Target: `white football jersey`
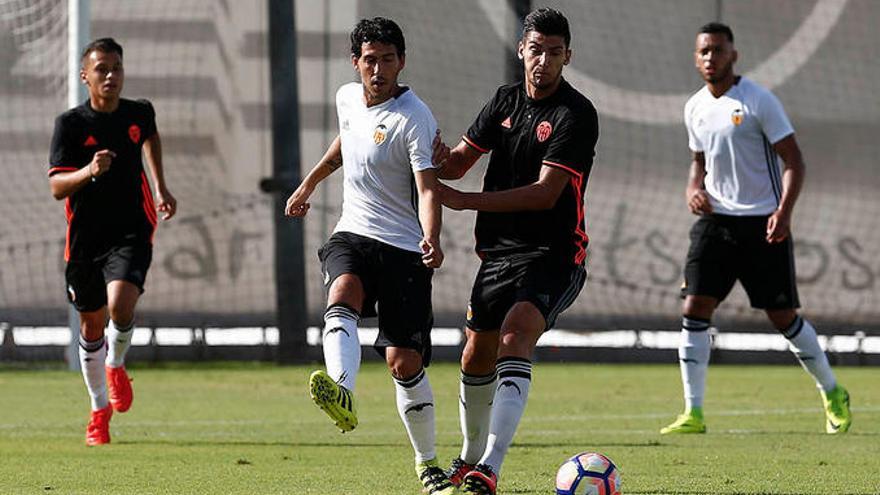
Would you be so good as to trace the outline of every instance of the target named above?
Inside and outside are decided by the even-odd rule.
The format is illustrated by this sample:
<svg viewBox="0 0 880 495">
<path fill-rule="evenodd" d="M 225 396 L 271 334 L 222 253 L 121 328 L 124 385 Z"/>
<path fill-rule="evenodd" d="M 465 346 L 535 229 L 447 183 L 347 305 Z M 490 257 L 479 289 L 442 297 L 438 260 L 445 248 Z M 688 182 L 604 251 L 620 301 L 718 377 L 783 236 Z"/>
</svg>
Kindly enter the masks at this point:
<svg viewBox="0 0 880 495">
<path fill-rule="evenodd" d="M 779 100 L 768 90 L 743 76 L 724 95 L 716 99 L 705 86 L 691 97 L 685 105 L 684 117 L 689 139 L 689 147 L 693 152 L 704 152 L 706 167 L 705 187 L 715 213 L 741 216 L 770 214 L 778 207 L 782 191 L 781 169 L 778 157 L 771 146 L 795 132 Z"/>
<path fill-rule="evenodd" d="M 420 252 L 419 243 L 424 235 L 418 217 L 418 196 L 414 174 L 432 167 L 432 143 L 438 126 L 429 108 L 410 89 L 378 105 L 367 107 L 364 100 L 362 83 L 354 82 L 342 86 L 337 92 L 336 101 L 342 150 L 344 178 L 342 215 L 333 232 L 352 232 L 409 251 Z"/>
</svg>

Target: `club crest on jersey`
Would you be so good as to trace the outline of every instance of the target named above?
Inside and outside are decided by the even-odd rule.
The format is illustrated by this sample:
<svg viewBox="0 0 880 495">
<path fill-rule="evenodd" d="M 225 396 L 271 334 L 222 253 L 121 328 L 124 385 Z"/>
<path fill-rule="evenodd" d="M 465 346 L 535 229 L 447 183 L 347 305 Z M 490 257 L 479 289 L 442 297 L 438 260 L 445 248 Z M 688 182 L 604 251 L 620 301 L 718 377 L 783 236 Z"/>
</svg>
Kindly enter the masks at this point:
<svg viewBox="0 0 880 495">
<path fill-rule="evenodd" d="M 737 126 L 741 125 L 743 121 L 744 117 L 744 114 L 742 109 L 735 109 L 732 114 L 731 117 L 732 123 Z"/>
<path fill-rule="evenodd" d="M 538 142 L 543 142 L 547 140 L 550 136 L 552 132 L 552 125 L 547 121 L 543 121 L 539 123 L 536 129 L 536 135 Z"/>
<path fill-rule="evenodd" d="M 140 127 L 133 123 L 128 130 L 128 135 L 132 142 L 136 144 L 140 142 L 141 132 Z"/>
<path fill-rule="evenodd" d="M 385 141 L 387 134 L 387 129 L 385 125 L 379 124 L 376 128 L 374 132 L 373 138 L 376 145 L 381 145 Z"/>
</svg>

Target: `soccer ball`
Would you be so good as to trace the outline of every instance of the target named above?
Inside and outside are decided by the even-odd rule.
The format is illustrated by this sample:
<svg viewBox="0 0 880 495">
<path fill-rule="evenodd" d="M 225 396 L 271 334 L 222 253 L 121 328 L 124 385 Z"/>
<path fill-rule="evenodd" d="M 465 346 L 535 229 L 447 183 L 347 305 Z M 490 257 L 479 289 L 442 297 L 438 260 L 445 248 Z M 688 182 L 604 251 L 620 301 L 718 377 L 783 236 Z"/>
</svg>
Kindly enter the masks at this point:
<svg viewBox="0 0 880 495">
<path fill-rule="evenodd" d="M 616 466 L 609 458 L 602 454 L 591 452 L 582 452 L 565 461 L 558 470 L 556 478 L 556 495 L 618 495 L 622 493 L 620 489 L 621 479 Z"/>
</svg>

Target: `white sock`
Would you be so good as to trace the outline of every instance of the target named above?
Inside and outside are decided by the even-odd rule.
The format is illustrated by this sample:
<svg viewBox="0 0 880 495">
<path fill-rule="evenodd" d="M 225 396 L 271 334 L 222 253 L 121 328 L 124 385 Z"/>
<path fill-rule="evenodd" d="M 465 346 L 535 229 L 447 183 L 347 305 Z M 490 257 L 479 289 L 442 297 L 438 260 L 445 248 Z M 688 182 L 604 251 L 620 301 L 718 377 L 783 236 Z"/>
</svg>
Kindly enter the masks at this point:
<svg viewBox="0 0 880 495">
<path fill-rule="evenodd" d="M 463 461 L 469 464 L 476 464 L 485 451 L 489 431 L 490 415 L 495 395 L 496 377 L 496 372 L 484 376 L 470 375 L 462 371 L 460 377 L 460 384 L 459 407 L 461 430 L 463 435 L 463 443 L 460 456 Z"/>
<path fill-rule="evenodd" d="M 87 341 L 80 335 L 79 346 L 79 355 L 82 373 L 90 398 L 92 411 L 106 408 L 109 404 L 104 366 L 107 350 L 104 337 L 92 342 Z"/>
<path fill-rule="evenodd" d="M 322 335 L 324 359 L 328 375 L 335 381 L 349 390 L 354 391 L 357 374 L 359 370 L 361 355 L 361 348 L 359 340 L 357 325 L 359 318 L 358 313 L 349 307 L 342 305 L 334 305 L 327 309 L 324 315 L 325 325 Z"/>
<path fill-rule="evenodd" d="M 435 443 L 435 410 L 433 393 L 427 376 L 423 368 L 416 376 L 403 380 L 394 379 L 396 392 L 396 400 L 398 411 L 406 429 L 415 453 L 415 462 L 419 463 L 436 458 Z"/>
<path fill-rule="evenodd" d="M 711 348 L 711 341 L 708 331 L 711 322 L 705 320 L 683 317 L 679 355 L 680 366 L 686 410 L 690 410 L 695 407 L 702 408 L 705 391 L 705 384 Z"/>
<path fill-rule="evenodd" d="M 134 319 L 125 327 L 119 325 L 111 319 L 105 332 L 105 336 L 108 344 L 108 349 L 107 358 L 105 363 L 107 366 L 115 368 L 123 366 L 126 354 L 130 346 L 134 327 Z"/>
<path fill-rule="evenodd" d="M 791 325 L 781 332 L 789 342 L 789 348 L 795 355 L 803 367 L 815 380 L 818 388 L 828 393 L 836 387 L 836 379 L 825 353 L 820 347 L 814 327 L 806 320 L 798 315 Z"/>
<path fill-rule="evenodd" d="M 495 363 L 498 377 L 498 383 L 491 412 L 491 416 L 486 450 L 479 462 L 491 466 L 496 474 L 500 473 L 502 463 L 524 412 L 530 390 L 532 362 L 526 359 L 517 357 L 502 357 Z"/>
</svg>

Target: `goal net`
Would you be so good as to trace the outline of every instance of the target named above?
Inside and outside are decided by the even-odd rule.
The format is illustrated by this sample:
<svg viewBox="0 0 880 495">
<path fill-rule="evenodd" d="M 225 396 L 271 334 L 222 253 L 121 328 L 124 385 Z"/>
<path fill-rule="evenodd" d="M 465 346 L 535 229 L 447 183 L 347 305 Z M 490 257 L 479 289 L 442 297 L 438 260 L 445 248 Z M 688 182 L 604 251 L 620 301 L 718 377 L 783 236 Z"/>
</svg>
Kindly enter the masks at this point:
<svg viewBox="0 0 880 495">
<path fill-rule="evenodd" d="M 560 328 L 677 328 L 682 265 L 693 220 L 683 201 L 689 154 L 681 115 L 684 100 L 701 86 L 692 59 L 695 32 L 702 23 L 719 18 L 733 27 L 739 52 L 738 72 L 771 88 L 782 101 L 794 125 L 807 163 L 807 180 L 794 220 L 799 287 L 805 314 L 823 325 L 823 332 L 877 329 L 880 318 L 880 198 L 880 176 L 876 172 L 880 111 L 875 86 L 880 77 L 880 64 L 873 63 L 880 34 L 867 20 L 880 18 L 879 3 L 854 0 L 777 0 L 771 9 L 761 0 L 668 2 L 599 0 L 542 2 L 563 11 L 571 22 L 573 57 L 565 78 L 594 101 L 600 113 L 600 140 L 586 198 L 590 277 L 582 294 L 559 321 Z M 188 0 L 137 2 L 93 0 L 91 36 L 113 36 L 124 45 L 127 75 L 124 96 L 152 99 L 165 146 L 168 184 L 179 201 L 179 217 L 160 226 L 146 292 L 140 306 L 143 322 L 158 325 L 274 325 L 275 296 L 271 200 L 256 189 L 260 178 L 271 174 L 266 3 Z M 510 82 L 508 62 L 519 35 L 510 2 L 499 0 L 335 0 L 331 2 L 295 1 L 303 175 L 313 166 L 336 134 L 335 89 L 356 78 L 349 59 L 348 33 L 359 18 L 385 15 L 399 22 L 407 38 L 407 66 L 400 77 L 431 107 L 450 145 L 455 144 L 498 85 Z M 65 229 L 63 205 L 51 199 L 46 182 L 46 162 L 53 118 L 65 109 L 66 1 L 0 0 L 0 199 L 0 320 L 31 324 L 66 324 L 66 308 L 61 254 Z M 442 243 L 448 258 L 433 280 L 437 325 L 460 326 L 478 261 L 473 252 L 473 214 L 445 211 Z M 336 173 L 316 191 L 305 225 L 306 294 L 309 324 L 319 323 L 325 300 L 316 252 L 333 229 L 341 208 L 341 173 Z M 722 328 L 768 328 L 761 313 L 751 310 L 743 292 L 737 288 L 719 311 L 717 320 Z M 485 159 L 458 184 L 467 191 L 480 189 Z"/>
</svg>

